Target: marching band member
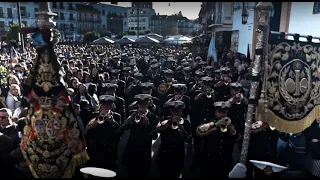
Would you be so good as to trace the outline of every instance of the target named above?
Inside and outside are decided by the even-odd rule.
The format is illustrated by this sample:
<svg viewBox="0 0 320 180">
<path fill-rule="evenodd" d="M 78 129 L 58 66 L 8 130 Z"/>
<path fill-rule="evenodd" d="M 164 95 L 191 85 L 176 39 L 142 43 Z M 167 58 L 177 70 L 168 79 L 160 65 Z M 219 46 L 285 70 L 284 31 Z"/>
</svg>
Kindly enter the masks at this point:
<svg viewBox="0 0 320 180">
<path fill-rule="evenodd" d="M 110 76 L 111 78 L 110 83 L 113 83 L 118 85 L 116 92 L 116 95 L 120 97 L 123 97 L 125 93 L 126 82 L 122 80 L 120 80 L 120 70 L 118 69 L 111 69 L 110 72 Z"/>
<path fill-rule="evenodd" d="M 117 164 L 118 143 L 120 139 L 121 133 L 118 131 L 120 126 L 121 120 L 121 115 L 113 111 L 115 105 L 116 99 L 114 96 L 108 95 L 103 95 L 99 97 L 101 104 L 99 110 L 99 114 L 87 124 L 87 136 L 86 140 L 87 144 L 87 151 L 90 158 L 88 165 L 93 167 L 104 168 L 115 171 Z"/>
<path fill-rule="evenodd" d="M 233 161 L 232 154 L 234 146 L 235 141 L 238 137 L 238 134 L 236 130 L 234 125 L 232 124 L 231 119 L 227 117 L 228 111 L 230 104 L 226 102 L 220 101 L 215 103 L 214 102 L 215 110 L 215 117 L 212 119 L 205 119 L 204 123 L 197 128 L 197 134 L 203 138 L 201 154 L 201 165 L 200 169 L 202 177 L 217 177 L 224 178 L 228 177 L 228 175 L 233 165 Z"/>
<path fill-rule="evenodd" d="M 230 97 L 230 86 L 231 80 L 229 75 L 230 71 L 230 69 L 226 67 L 222 67 L 221 69 L 220 67 L 221 77 L 221 78 L 219 82 L 214 85 L 215 86 L 216 96 L 217 96 L 216 99 L 218 101 L 227 101 Z"/>
<path fill-rule="evenodd" d="M 248 103 L 247 99 L 245 98 L 241 92 L 242 88 L 242 87 L 241 83 L 235 82 L 231 83 L 230 84 L 230 91 L 231 97 L 228 101 L 228 102 L 231 106 L 228 112 L 228 117 L 230 117 L 233 121 L 234 124 L 241 135 L 242 135 L 244 131 L 245 117 L 246 112 Z"/>
<path fill-rule="evenodd" d="M 123 160 L 123 164 L 127 166 L 128 170 L 128 177 L 135 177 L 146 178 L 149 172 L 151 165 L 151 150 L 152 140 L 157 139 L 156 127 L 158 123 L 158 117 L 154 114 L 148 110 L 149 102 L 152 97 L 147 94 L 139 94 L 134 97 L 137 101 L 138 109 L 131 114 L 126 120 L 120 129 L 120 131 L 126 130 L 130 129 L 131 130 L 124 153 Z"/>
<path fill-rule="evenodd" d="M 187 88 L 185 84 L 173 84 L 172 87 L 174 91 L 174 94 L 169 94 L 168 96 L 169 100 L 168 98 L 167 102 L 174 101 L 183 101 L 185 105 L 185 107 L 182 112 L 182 114 L 183 118 L 187 118 L 187 115 L 189 115 L 190 105 L 190 97 L 184 95 L 184 91 L 185 93 Z M 163 110 L 161 114 L 162 118 L 164 116 L 169 116 L 169 111 L 168 107 L 164 106 Z"/>
<path fill-rule="evenodd" d="M 116 95 L 116 91 L 118 87 L 118 85 L 113 83 L 105 83 L 104 86 L 106 95 L 110 95 L 116 98 L 115 104 L 116 112 L 120 114 L 122 119 L 120 124 L 122 124 L 124 122 L 126 115 L 125 100 L 122 98 Z"/>
<path fill-rule="evenodd" d="M 170 101 L 165 104 L 170 108 L 170 112 L 171 116 L 170 119 L 160 122 L 157 127 L 157 132 L 160 133 L 161 141 L 158 158 L 157 164 L 160 169 L 160 177 L 167 177 L 179 178 L 180 175 L 184 166 L 185 153 L 185 149 L 184 142 L 191 142 L 190 129 L 190 122 L 186 119 L 182 117 L 182 110 L 186 107 L 183 101 L 177 100 L 179 101 Z"/>
</svg>

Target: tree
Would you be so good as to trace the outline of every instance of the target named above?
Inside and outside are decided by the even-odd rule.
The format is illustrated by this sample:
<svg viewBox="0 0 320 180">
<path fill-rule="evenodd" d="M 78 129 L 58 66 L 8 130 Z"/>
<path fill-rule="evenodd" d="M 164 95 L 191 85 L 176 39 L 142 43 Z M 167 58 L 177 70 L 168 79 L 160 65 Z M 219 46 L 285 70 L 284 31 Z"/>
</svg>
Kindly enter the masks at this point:
<svg viewBox="0 0 320 180">
<path fill-rule="evenodd" d="M 83 41 L 87 43 L 93 42 L 95 40 L 99 38 L 100 38 L 100 36 L 99 32 L 95 31 L 91 31 L 93 32 L 87 32 L 84 36 Z"/>
<path fill-rule="evenodd" d="M 111 32 L 106 30 L 101 30 L 103 31 L 98 31 L 98 32 L 100 35 L 100 37 L 107 37 L 105 36 L 110 37 L 111 37 L 112 32 L 111 34 Z"/>
<path fill-rule="evenodd" d="M 146 30 L 145 33 L 146 34 L 152 33 L 151 30 Z"/>
<path fill-rule="evenodd" d="M 119 32 L 117 36 L 116 35 L 116 39 L 120 39 L 124 36 L 129 34 L 126 32 Z"/>
<path fill-rule="evenodd" d="M 200 35 L 199 32 L 200 31 L 192 31 L 191 34 L 193 37 L 196 36 Z"/>
<path fill-rule="evenodd" d="M 9 41 L 13 40 L 17 41 L 19 40 L 19 36 L 18 35 L 20 31 L 20 29 L 19 24 L 15 23 L 14 23 L 12 24 L 11 24 L 8 31 L 6 35 L 5 42 L 8 43 L 9 43 Z M 22 22 L 22 27 L 26 27 L 25 26 Z"/>
<path fill-rule="evenodd" d="M 134 31 L 128 31 L 128 35 L 136 35 L 136 32 Z"/>
</svg>

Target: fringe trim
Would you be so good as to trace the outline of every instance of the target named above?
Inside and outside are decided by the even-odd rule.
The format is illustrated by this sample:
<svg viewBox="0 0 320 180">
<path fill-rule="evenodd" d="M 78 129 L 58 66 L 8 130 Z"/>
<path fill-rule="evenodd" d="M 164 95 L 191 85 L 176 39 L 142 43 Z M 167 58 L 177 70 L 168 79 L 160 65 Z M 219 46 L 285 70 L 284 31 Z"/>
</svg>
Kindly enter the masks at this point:
<svg viewBox="0 0 320 180">
<path fill-rule="evenodd" d="M 289 133 L 299 133 L 310 127 L 313 122 L 319 117 L 320 117 L 320 105 L 314 107 L 312 111 L 305 117 L 299 120 L 290 121 L 279 117 L 268 108 L 265 108 L 263 104 L 259 104 L 256 114 L 256 119 L 266 122 L 271 126 L 282 132 Z"/>
<path fill-rule="evenodd" d="M 65 171 L 62 177 L 60 178 L 72 178 L 75 172 L 75 170 L 77 166 L 85 163 L 90 159 L 86 151 L 86 150 L 83 151 L 77 154 L 73 155 L 72 159 L 71 159 L 69 164 L 65 170 Z M 32 174 L 34 178 L 40 178 L 36 172 L 35 171 L 33 167 L 33 165 L 29 160 L 27 156 L 25 151 L 22 151 L 22 153 L 27 163 Z"/>
</svg>

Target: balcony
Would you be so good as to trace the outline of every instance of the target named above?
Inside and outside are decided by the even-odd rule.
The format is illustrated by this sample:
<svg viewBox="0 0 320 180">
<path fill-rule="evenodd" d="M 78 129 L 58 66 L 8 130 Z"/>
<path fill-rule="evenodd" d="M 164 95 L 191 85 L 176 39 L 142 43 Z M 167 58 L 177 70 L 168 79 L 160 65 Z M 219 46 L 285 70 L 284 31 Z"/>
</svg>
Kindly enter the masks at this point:
<svg viewBox="0 0 320 180">
<path fill-rule="evenodd" d="M 232 25 L 233 21 L 233 20 L 232 16 L 225 16 L 224 19 L 223 24 L 228 25 Z"/>
</svg>

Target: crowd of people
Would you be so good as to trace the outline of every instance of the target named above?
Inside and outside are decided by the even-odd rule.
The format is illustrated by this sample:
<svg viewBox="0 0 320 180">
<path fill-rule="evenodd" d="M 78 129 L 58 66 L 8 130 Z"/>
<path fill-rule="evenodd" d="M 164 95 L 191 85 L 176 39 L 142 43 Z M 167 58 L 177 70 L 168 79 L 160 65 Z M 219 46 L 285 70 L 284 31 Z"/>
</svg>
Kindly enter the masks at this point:
<svg viewBox="0 0 320 180">
<path fill-rule="evenodd" d="M 197 53 L 191 47 L 171 46 L 140 48 L 128 45 L 120 47 L 112 45 L 99 46 L 77 45 L 55 45 L 56 56 L 61 65 L 61 70 L 60 74 L 63 78 L 77 116 L 80 129 L 86 140 L 87 150 L 90 160 L 84 166 L 104 168 L 115 171 L 120 164 L 126 166 L 128 177 L 148 177 L 152 162 L 152 141 L 161 138 L 161 143 L 157 153 L 156 164 L 160 172 L 160 177 L 180 177 L 185 165 L 185 143 L 191 144 L 193 148 L 193 161 L 190 171 L 200 170 L 199 177 L 219 177 L 223 178 L 232 177 L 279 177 L 285 174 L 261 170 L 253 165 L 248 161 L 242 170 L 232 169 L 239 161 L 239 157 L 234 156 L 235 151 L 240 151 L 243 138 L 250 86 L 251 68 L 251 60 L 246 58 L 245 54 L 235 53 L 230 51 L 224 54 L 219 61 L 208 65 L 206 55 Z M 9 73 L 5 78 L 7 83 L 2 85 L 0 117 L 1 132 L 0 141 L 0 177 L 25 177 L 31 176 L 25 161 L 19 150 L 19 142 L 21 138 L 27 111 L 29 107 L 28 96 L 24 91 L 24 85 L 37 54 L 35 48 L 29 47 L 26 52 L 16 56 L 10 55 L 9 51 L 3 50 L 1 56 L 2 65 L 6 67 Z M 285 176 L 304 177 L 319 177 L 319 170 L 306 166 L 305 162 L 311 162 L 311 159 L 319 159 L 319 125 L 317 121 L 303 133 L 293 134 L 280 133 L 259 120 L 255 120 L 252 127 L 248 156 L 248 160 L 252 159 L 271 162 L 289 167 Z M 124 133 L 129 130 L 131 130 L 120 162 L 118 158 L 118 144 Z"/>
</svg>

